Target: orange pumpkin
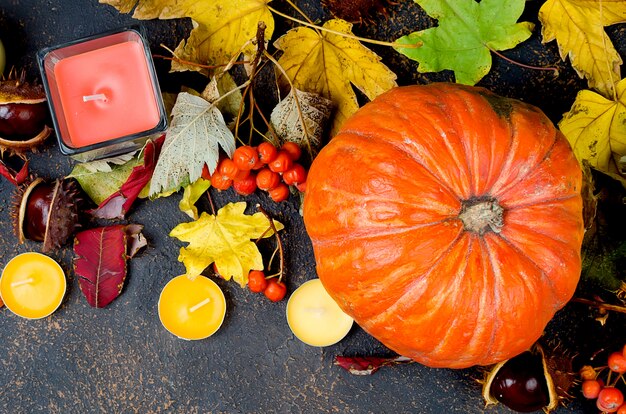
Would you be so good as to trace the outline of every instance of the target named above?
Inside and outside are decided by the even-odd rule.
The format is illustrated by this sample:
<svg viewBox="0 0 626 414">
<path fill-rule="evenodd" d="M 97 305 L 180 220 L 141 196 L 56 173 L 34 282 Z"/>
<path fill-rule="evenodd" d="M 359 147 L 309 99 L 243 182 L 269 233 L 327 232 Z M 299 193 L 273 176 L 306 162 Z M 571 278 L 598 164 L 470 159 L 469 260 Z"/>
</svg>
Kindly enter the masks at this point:
<svg viewBox="0 0 626 414">
<path fill-rule="evenodd" d="M 312 240 L 319 278 L 331 296 L 360 326 L 391 349 L 428 366 L 458 368 L 499 362 L 527 350 L 539 337 L 550 319 L 573 295 L 581 270 L 580 251 L 583 233 L 580 168 L 565 138 L 539 109 L 516 100 L 500 97 L 482 88 L 446 84 L 394 88 L 363 107 L 345 123 L 338 135 L 320 152 L 310 168 L 303 209 L 306 228 Z"/>
</svg>

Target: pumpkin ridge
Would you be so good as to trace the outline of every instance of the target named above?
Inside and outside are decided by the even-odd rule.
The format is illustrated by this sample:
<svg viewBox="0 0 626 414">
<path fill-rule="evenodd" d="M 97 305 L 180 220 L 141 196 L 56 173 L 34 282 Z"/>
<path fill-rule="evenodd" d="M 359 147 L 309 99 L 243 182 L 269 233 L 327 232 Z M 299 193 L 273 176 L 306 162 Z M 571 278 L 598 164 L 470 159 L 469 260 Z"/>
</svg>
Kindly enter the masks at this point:
<svg viewBox="0 0 626 414">
<path fill-rule="evenodd" d="M 368 227 L 362 227 L 362 232 L 351 231 L 350 240 L 358 239 L 366 239 L 374 237 L 399 235 L 410 232 L 417 229 L 422 229 L 426 227 L 430 227 L 440 225 L 449 222 L 455 222 L 457 217 L 451 217 L 433 222 L 409 226 L 398 227 L 382 226 L 378 227 L 374 226 Z M 324 243 L 342 241 L 346 239 L 346 235 L 332 236 L 325 235 Z M 376 231 L 376 234 L 371 234 L 372 229 Z M 390 231 L 393 229 L 397 229 L 398 230 Z M 387 230 L 380 230 L 385 229 Z"/>
<path fill-rule="evenodd" d="M 414 161 L 418 165 L 424 169 L 433 179 L 435 181 L 452 196 L 457 199 L 459 199 L 459 197 L 453 189 L 445 182 L 444 178 L 440 176 L 440 172 L 437 174 L 432 170 L 411 152 L 408 151 L 404 148 L 396 143 L 385 140 L 384 144 L 392 146 L 395 149 L 402 152 L 410 159 Z M 363 131 L 348 129 L 342 129 L 339 134 L 346 133 L 367 139 L 371 139 L 378 140 L 378 134 L 373 134 L 370 132 L 366 133 Z M 384 130 L 392 131 L 392 130 L 385 128 Z"/>
<path fill-rule="evenodd" d="M 498 199 L 509 190 L 522 182 L 545 162 L 549 157 L 556 146 L 559 139 L 558 131 L 553 127 L 554 135 L 551 145 L 541 159 L 524 174 L 517 177 L 511 177 L 512 173 L 510 169 L 513 163 L 513 158 L 518 154 L 512 150 L 508 153 L 507 158 L 502 167 L 500 173 L 504 180 L 497 180 L 487 192 Z M 523 144 L 517 132 L 517 128 L 513 128 L 514 132 L 512 136 L 510 150 L 513 146 L 513 142 L 518 141 L 519 144 Z M 495 192 L 494 187 L 503 182 Z"/>
<path fill-rule="evenodd" d="M 526 252 L 522 250 L 511 241 L 503 235 L 499 234 L 498 236 L 502 241 L 519 255 L 525 258 L 527 262 L 533 265 L 540 272 L 542 280 L 547 283 L 550 288 L 550 291 L 553 297 L 554 301 L 561 302 L 557 300 L 557 296 L 555 293 L 555 286 L 553 281 L 547 274 L 544 269 L 529 256 Z M 563 303 L 555 309 L 559 309 L 565 304 Z"/>
<path fill-rule="evenodd" d="M 490 293 L 493 300 L 492 304 L 493 308 L 498 310 L 501 309 L 500 296 L 497 287 L 497 282 L 502 279 L 498 277 L 498 273 L 493 261 L 493 254 L 488 244 L 483 236 L 478 236 L 479 244 L 481 247 L 481 256 L 482 260 L 490 270 L 492 292 L 489 292 L 489 289 L 482 289 L 485 296 Z M 487 343 L 487 348 L 481 353 L 483 354 L 482 359 L 484 362 L 486 357 L 493 359 L 493 348 L 495 344 L 496 333 L 499 331 L 501 324 L 500 318 L 494 318 L 493 323 L 489 325 L 491 329 L 489 340 L 485 342 Z M 484 285 L 489 285 L 489 280 L 485 280 L 488 276 L 484 270 L 483 273 Z M 482 311 L 486 311 L 489 307 L 484 305 L 480 307 Z M 480 312 L 477 316 L 477 320 L 481 320 L 481 316 Z M 495 362 L 491 360 L 488 362 Z M 499 236 L 496 232 L 495 234 Z"/>
<path fill-rule="evenodd" d="M 572 194 L 567 196 L 550 198 L 540 199 L 539 200 L 524 204 L 517 204 L 511 205 L 506 207 L 506 211 L 512 211 L 530 207 L 537 206 L 555 204 L 562 204 L 561 202 L 576 198 L 578 197 L 578 194 Z"/>
<path fill-rule="evenodd" d="M 410 291 L 415 289 L 415 285 L 419 285 L 421 283 L 426 283 L 428 278 L 437 267 L 440 262 L 445 259 L 454 248 L 462 239 L 465 232 L 460 231 L 457 236 L 437 259 L 433 261 L 433 262 L 429 268 L 425 269 L 425 271 L 419 275 L 415 276 L 415 280 L 408 284 L 404 288 L 404 292 Z M 399 302 L 406 298 L 406 293 L 398 296 L 394 302 L 390 304 L 385 310 L 375 317 L 370 318 L 367 328 L 368 330 L 373 327 L 375 327 L 380 324 L 387 324 L 387 314 L 393 314 L 395 307 L 400 306 Z M 422 298 L 424 292 L 419 297 L 411 298 L 411 305 Z M 469 255 L 470 249 L 467 249 L 468 251 L 467 255 Z"/>
</svg>

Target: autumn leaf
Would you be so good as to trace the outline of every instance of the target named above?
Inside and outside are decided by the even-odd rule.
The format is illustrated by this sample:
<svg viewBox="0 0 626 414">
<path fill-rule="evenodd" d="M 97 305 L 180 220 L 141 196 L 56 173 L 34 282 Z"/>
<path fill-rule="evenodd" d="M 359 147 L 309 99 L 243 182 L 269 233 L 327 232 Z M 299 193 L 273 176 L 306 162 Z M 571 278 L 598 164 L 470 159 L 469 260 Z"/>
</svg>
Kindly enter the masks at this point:
<svg viewBox="0 0 626 414">
<path fill-rule="evenodd" d="M 260 211 L 250 216 L 245 214 L 246 202 L 228 204 L 219 210 L 215 216 L 203 212 L 199 219 L 193 222 L 179 224 L 171 231 L 170 236 L 190 244 L 186 247 L 181 248 L 178 260 L 184 263 L 187 275 L 192 278 L 201 274 L 211 263 L 215 262 L 222 276 L 228 280 L 232 278 L 244 288 L 247 283 L 249 270 L 263 270 L 264 266 L 261 254 L 253 241 L 261 237 L 269 237 L 273 235 L 269 221 Z M 277 230 L 283 229 L 283 225 L 274 220 Z"/>
<path fill-rule="evenodd" d="M 525 0 L 483 0 L 479 3 L 473 0 L 414 0 L 430 16 L 438 20 L 439 26 L 412 33 L 397 39 L 397 43 L 408 45 L 421 45 L 420 47 L 408 48 L 397 47 L 398 51 L 410 58 L 419 62 L 418 71 L 422 73 L 437 72 L 446 69 L 454 71 L 456 82 L 473 86 L 490 71 L 492 62 L 491 51 L 510 49 L 529 38 L 534 24 L 527 22 L 516 23 L 524 10 Z"/>
<path fill-rule="evenodd" d="M 102 168 L 103 163 L 98 163 L 97 166 L 93 166 L 89 163 L 80 163 L 75 166 L 68 177 L 75 178 L 78 182 L 83 190 L 90 198 L 95 203 L 99 205 L 112 194 L 117 191 L 126 181 L 134 168 L 142 164 L 143 160 L 139 157 L 134 157 L 129 161 L 120 165 L 107 165 L 108 168 Z"/>
<path fill-rule="evenodd" d="M 621 78 L 620 73 L 621 58 L 604 30 L 604 26 L 610 25 L 626 21 L 626 2 L 622 0 L 548 0 L 541 8 L 539 12 L 539 18 L 542 24 L 542 30 L 543 42 L 546 43 L 556 39 L 561 57 L 564 61 L 568 55 L 572 65 L 579 75 L 588 79 L 589 87 L 597 90 L 606 97 L 614 98 L 615 83 Z"/>
<path fill-rule="evenodd" d="M 198 211 L 195 204 L 204 193 L 210 188 L 211 184 L 210 180 L 207 180 L 200 178 L 193 183 L 185 187 L 183 195 L 179 204 L 179 209 L 189 216 L 194 220 L 198 220 Z"/>
<path fill-rule="evenodd" d="M 143 163 L 134 167 L 129 176 L 119 189 L 98 205 L 97 209 L 91 212 L 94 217 L 108 219 L 123 219 L 143 190 L 150 181 L 160 153 L 164 140 L 164 136 L 162 135 L 154 141 L 149 141 L 143 149 Z"/>
<path fill-rule="evenodd" d="M 205 163 L 212 174 L 215 169 L 219 158 L 220 146 L 230 158 L 235 149 L 235 138 L 224 122 L 223 116 L 215 106 L 202 98 L 185 92 L 181 92 L 172 111 L 172 122 L 167 132 L 165 141 L 151 181 L 150 190 L 150 195 L 176 190 L 200 178 Z"/>
<path fill-rule="evenodd" d="M 85 230 L 76 235 L 74 246 L 74 251 L 77 257 L 74 261 L 74 270 L 79 282 L 79 286 L 90 305 L 97 308 L 101 308 L 106 306 L 119 296 L 122 290 L 127 273 L 127 260 L 133 256 L 138 250 L 147 244 L 141 233 L 143 226 L 130 224 L 102 227 Z"/>
<path fill-rule="evenodd" d="M 183 60 L 209 65 L 224 65 L 240 53 L 256 49 L 251 43 L 244 47 L 249 40 L 255 38 L 258 22 L 263 21 L 266 25 L 266 38 L 271 38 L 274 28 L 274 19 L 267 5 L 272 0 L 214 0 L 208 1 L 186 0 L 100 0 L 100 3 L 109 4 L 123 13 L 128 13 L 134 9 L 133 17 L 139 19 L 168 19 L 189 17 L 195 22 L 194 27 L 188 39 L 181 42 L 174 52 L 177 57 Z M 195 70 L 201 70 L 196 66 L 185 65 L 174 61 L 172 65 L 172 71 Z"/>
<path fill-rule="evenodd" d="M 352 89 L 352 84 L 371 100 L 382 93 L 397 85 L 395 81 L 396 75 L 380 61 L 380 57 L 365 47 L 357 40 L 324 31 L 319 32 L 306 27 L 298 27 L 289 31 L 275 42 L 276 48 L 284 52 L 278 61 L 279 65 L 283 68 L 295 88 L 320 95 L 331 100 L 336 110 L 331 128 L 331 135 L 335 133 L 345 120 L 359 108 L 356 95 Z M 324 28 L 351 35 L 352 24 L 335 18 L 326 22 Z"/>
<path fill-rule="evenodd" d="M 237 85 L 230 74 L 227 71 L 220 74 L 213 76 L 203 92 L 202 91 L 201 97 L 211 103 L 215 103 L 216 106 L 224 116 L 232 120 L 236 118 L 243 103 L 243 97 L 241 91 L 237 90 Z M 227 94 L 232 91 L 232 93 Z"/>
<path fill-rule="evenodd" d="M 300 147 L 306 150 L 310 155 L 314 155 L 319 149 L 323 133 L 332 111 L 332 105 L 331 101 L 316 94 L 305 92 L 292 88 L 288 95 L 276 105 L 271 114 L 270 121 L 274 130 L 282 142 L 291 141 L 298 143 Z"/>
<path fill-rule="evenodd" d="M 576 156 L 580 162 L 586 161 L 593 168 L 619 180 L 626 186 L 626 178 L 621 174 L 626 154 L 626 78 L 618 83 L 616 88 L 617 100 L 610 100 L 595 92 L 588 90 L 583 90 L 579 92 L 571 109 L 559 123 L 559 127 L 570 143 Z"/>
</svg>

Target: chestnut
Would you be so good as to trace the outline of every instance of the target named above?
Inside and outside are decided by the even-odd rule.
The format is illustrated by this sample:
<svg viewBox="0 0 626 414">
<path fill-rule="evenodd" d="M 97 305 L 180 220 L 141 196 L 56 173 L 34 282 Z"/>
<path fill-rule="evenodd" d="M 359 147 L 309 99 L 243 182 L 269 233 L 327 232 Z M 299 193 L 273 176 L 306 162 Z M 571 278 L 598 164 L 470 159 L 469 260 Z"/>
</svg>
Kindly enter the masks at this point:
<svg viewBox="0 0 626 414">
<path fill-rule="evenodd" d="M 53 182 L 47 182 L 40 178 L 37 178 L 18 188 L 14 209 L 16 231 L 19 242 L 23 243 L 25 239 L 43 242 L 42 250 L 46 252 L 60 247 L 66 243 L 80 226 L 81 210 L 83 200 L 79 193 L 79 189 L 74 180 L 60 179 Z"/>
<path fill-rule="evenodd" d="M 28 83 L 25 79 L 25 71 L 18 77 L 13 70 L 8 78 L 0 80 L 0 152 L 8 151 L 23 157 L 24 152 L 34 149 L 50 135 L 52 130 L 47 124 L 49 118 L 45 94 L 42 86 Z"/>
<path fill-rule="evenodd" d="M 497 364 L 492 368 L 483 384 L 483 396 L 488 405 L 501 403 L 513 410 L 519 412 L 532 412 L 543 409 L 546 413 L 556 409 L 562 400 L 570 397 L 568 391 L 574 383 L 576 377 L 573 371 L 571 358 L 556 345 L 548 356 L 541 345 L 535 344 L 531 350 L 522 353 L 512 358 Z"/>
</svg>

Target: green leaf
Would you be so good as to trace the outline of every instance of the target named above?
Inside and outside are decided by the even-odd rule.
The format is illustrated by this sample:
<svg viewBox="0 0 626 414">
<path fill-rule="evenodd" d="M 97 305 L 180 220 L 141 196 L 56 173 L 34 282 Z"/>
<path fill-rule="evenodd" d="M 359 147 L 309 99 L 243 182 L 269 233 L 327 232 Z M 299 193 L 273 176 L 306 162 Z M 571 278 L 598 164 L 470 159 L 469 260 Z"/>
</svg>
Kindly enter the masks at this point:
<svg viewBox="0 0 626 414">
<path fill-rule="evenodd" d="M 418 71 L 422 73 L 440 71 L 446 69 L 454 71 L 457 83 L 474 85 L 491 70 L 491 50 L 504 50 L 512 48 L 529 38 L 534 25 L 529 22 L 516 23 L 523 11 L 526 0 L 482 0 L 479 4 L 473 0 L 413 0 L 425 10 L 428 15 L 438 20 L 440 26 L 412 33 L 397 40 L 397 43 L 411 45 L 422 45 L 420 47 L 408 48 L 396 47 L 399 52 L 419 62 Z"/>
<path fill-rule="evenodd" d="M 73 169 L 68 177 L 72 177 L 76 179 L 86 194 L 98 205 L 119 189 L 126 181 L 130 175 L 134 167 L 142 164 L 144 159 L 136 157 L 121 165 L 111 165 L 107 164 L 108 168 L 103 168 L 100 166 L 94 169 L 92 164 L 87 163 L 83 164 L 77 164 Z"/>
</svg>

